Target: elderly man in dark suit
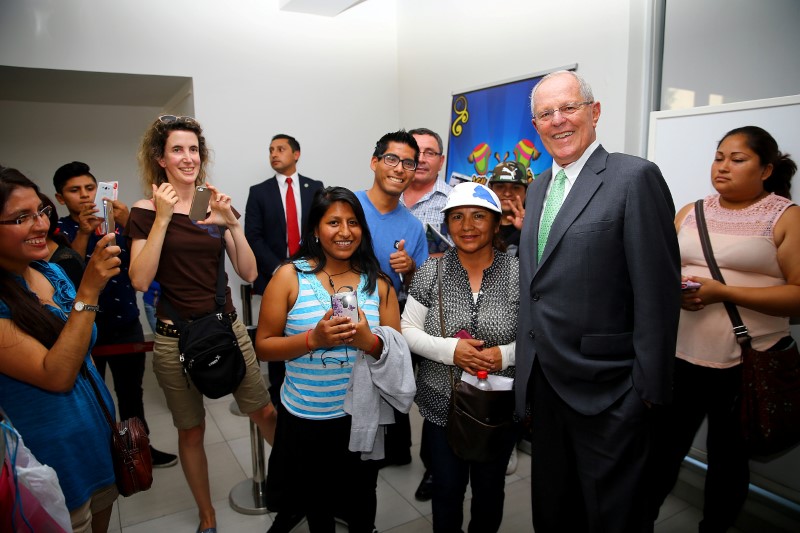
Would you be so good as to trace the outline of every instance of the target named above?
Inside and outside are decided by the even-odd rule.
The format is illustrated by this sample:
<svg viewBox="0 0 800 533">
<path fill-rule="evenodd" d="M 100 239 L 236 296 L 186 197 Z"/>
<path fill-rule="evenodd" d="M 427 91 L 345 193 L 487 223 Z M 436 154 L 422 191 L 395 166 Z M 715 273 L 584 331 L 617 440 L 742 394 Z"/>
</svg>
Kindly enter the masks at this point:
<svg viewBox="0 0 800 533">
<path fill-rule="evenodd" d="M 647 520 L 645 467 L 650 445 L 651 408 L 671 400 L 672 369 L 680 304 L 679 251 L 673 222 L 674 204 L 658 166 L 635 156 L 608 152 L 597 142 L 595 129 L 601 109 L 588 84 L 574 72 L 560 71 L 544 77 L 530 95 L 534 126 L 554 160 L 552 169 L 541 174 L 528 188 L 525 213 L 518 213 L 517 222 L 522 228 L 520 248 L 520 311 L 516 351 L 517 374 L 516 391 L 518 413 L 522 415 L 529 400 L 533 407 L 532 478 L 533 525 L 537 533 L 573 531 L 590 532 L 633 532 L 652 530 L 652 522 Z"/>
<path fill-rule="evenodd" d="M 269 148 L 270 164 L 277 175 L 250 188 L 245 215 L 245 235 L 256 257 L 258 270 L 258 276 L 253 285 L 254 294 L 262 295 L 274 271 L 299 248 L 300 237 L 307 221 L 311 203 L 315 193 L 325 187 L 323 183 L 298 174 L 297 163 L 301 154 L 299 142 L 293 137 L 282 133 L 273 137 Z M 269 362 L 268 367 L 270 396 L 276 407 L 280 401 L 280 390 L 285 374 L 284 362 Z M 269 533 L 285 533 L 292 530 L 304 516 L 290 511 L 278 513 Z M 267 439 L 271 444 L 274 434 Z"/>
</svg>

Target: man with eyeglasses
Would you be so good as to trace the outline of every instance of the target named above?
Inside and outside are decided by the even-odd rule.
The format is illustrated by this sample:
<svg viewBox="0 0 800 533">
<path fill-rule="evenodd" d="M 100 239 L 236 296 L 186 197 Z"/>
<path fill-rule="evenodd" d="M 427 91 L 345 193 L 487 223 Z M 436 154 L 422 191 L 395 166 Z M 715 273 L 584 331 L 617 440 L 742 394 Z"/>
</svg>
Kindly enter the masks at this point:
<svg viewBox="0 0 800 533">
<path fill-rule="evenodd" d="M 362 205 L 372 238 L 374 252 L 380 263 L 382 271 L 390 277 L 399 300 L 401 312 L 404 306 L 406 290 L 417 267 L 428 258 L 428 247 L 422 223 L 400 203 L 401 195 L 411 186 L 419 160 L 419 147 L 413 135 L 404 130 L 385 134 L 376 144 L 370 165 L 374 173 L 374 181 L 371 189 L 355 192 Z M 410 448 L 411 444 L 409 415 L 395 410 L 395 424 L 388 426 L 385 444 L 386 458 L 383 465 L 403 465 L 411 462 Z"/>
<path fill-rule="evenodd" d="M 445 162 L 442 139 L 438 134 L 428 128 L 417 128 L 409 131 L 416 141 L 420 150 L 419 159 L 414 177 L 408 189 L 401 194 L 400 201 L 423 225 L 429 224 L 439 231 L 443 231 L 444 216 L 441 212 L 446 203 L 452 187 L 439 178 L 439 174 Z"/>
<path fill-rule="evenodd" d="M 515 219 L 522 230 L 520 245 L 520 309 L 516 346 L 516 410 L 521 417 L 529 400 L 532 405 L 532 513 L 535 532 L 592 531 L 637 532 L 654 530 L 649 517 L 646 467 L 650 446 L 653 407 L 671 402 L 672 371 L 680 306 L 680 262 L 676 233 L 673 225 L 674 205 L 663 176 L 655 164 L 630 155 L 607 152 L 598 142 L 595 129 L 602 110 L 586 81 L 574 72 L 560 71 L 545 76 L 531 91 L 532 121 L 554 163 L 528 186 L 525 212 Z"/>
</svg>

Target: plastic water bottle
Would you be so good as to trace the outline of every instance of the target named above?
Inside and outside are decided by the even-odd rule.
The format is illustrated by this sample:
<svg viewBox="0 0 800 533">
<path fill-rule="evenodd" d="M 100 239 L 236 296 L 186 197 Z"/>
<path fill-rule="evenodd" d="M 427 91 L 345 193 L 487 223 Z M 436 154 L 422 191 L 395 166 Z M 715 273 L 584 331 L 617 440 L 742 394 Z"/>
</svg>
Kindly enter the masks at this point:
<svg viewBox="0 0 800 533">
<path fill-rule="evenodd" d="M 491 391 L 492 387 L 488 379 L 488 371 L 482 370 L 477 372 L 477 383 L 476 388 L 487 391 Z"/>
</svg>

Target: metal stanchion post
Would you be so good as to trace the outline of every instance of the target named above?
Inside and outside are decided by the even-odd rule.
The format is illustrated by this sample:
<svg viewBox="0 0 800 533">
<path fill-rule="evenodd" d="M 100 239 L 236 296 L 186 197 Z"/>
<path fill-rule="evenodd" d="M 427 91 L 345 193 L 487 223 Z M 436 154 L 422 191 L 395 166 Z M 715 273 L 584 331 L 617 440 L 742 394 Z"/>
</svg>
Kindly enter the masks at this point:
<svg viewBox="0 0 800 533">
<path fill-rule="evenodd" d="M 242 481 L 232 488 L 229 494 L 229 503 L 234 510 L 243 514 L 255 515 L 268 513 L 266 502 L 266 476 L 264 439 L 257 425 L 250 419 L 250 434 L 253 477 Z M 256 327 L 252 325 L 251 294 L 252 287 L 248 285 L 241 285 L 242 303 L 242 319 L 247 327 L 250 338 L 254 343 Z M 246 416 L 241 413 L 235 401 L 231 405 L 231 412 L 240 416 Z"/>
</svg>

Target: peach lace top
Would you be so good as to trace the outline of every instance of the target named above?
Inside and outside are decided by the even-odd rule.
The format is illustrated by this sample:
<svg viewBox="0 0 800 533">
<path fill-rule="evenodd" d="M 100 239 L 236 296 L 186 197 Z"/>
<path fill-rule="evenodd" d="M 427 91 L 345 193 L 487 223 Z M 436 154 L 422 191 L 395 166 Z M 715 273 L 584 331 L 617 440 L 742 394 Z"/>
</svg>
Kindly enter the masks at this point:
<svg viewBox="0 0 800 533">
<path fill-rule="evenodd" d="M 777 263 L 777 250 L 773 236 L 773 226 L 792 202 L 773 193 L 745 209 L 735 210 L 723 208 L 719 202 L 719 194 L 704 198 L 704 211 L 714 255 L 726 283 L 733 286 L 764 287 L 781 285 L 787 283 Z M 708 305 L 700 311 L 681 311 L 677 343 L 677 357 L 698 365 L 725 369 L 739 363 L 741 351 L 733 335 L 731 322 L 722 303 Z M 739 312 L 753 339 L 752 344 L 755 349 L 767 349 L 789 333 L 789 318 L 768 316 L 739 306 Z M 712 277 L 705 260 L 699 238 L 693 209 L 682 222 L 678 234 L 681 253 L 682 274 Z"/>
</svg>

